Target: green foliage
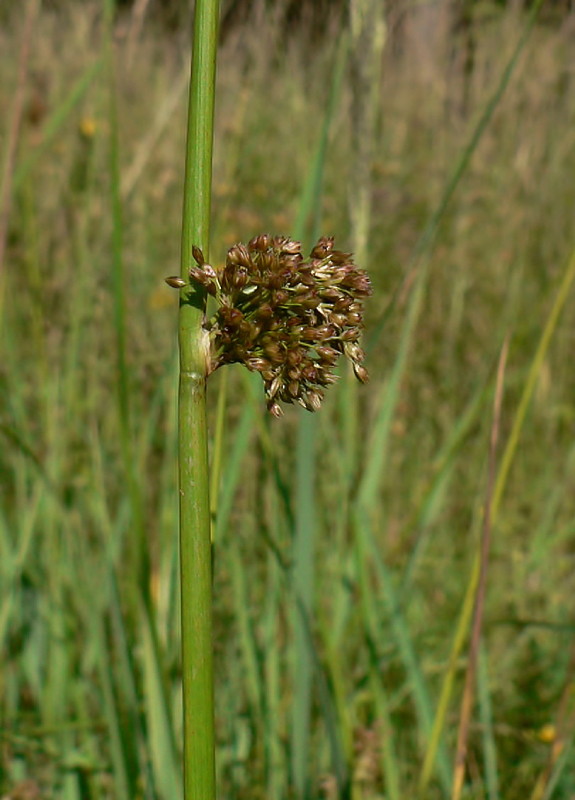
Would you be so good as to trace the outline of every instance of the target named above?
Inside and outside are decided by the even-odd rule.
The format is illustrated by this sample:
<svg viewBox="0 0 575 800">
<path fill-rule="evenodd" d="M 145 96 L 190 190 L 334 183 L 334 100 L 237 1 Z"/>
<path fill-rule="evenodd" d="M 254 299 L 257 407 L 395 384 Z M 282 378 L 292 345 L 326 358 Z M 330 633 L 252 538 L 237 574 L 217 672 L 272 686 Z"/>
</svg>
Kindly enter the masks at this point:
<svg viewBox="0 0 575 800">
<path fill-rule="evenodd" d="M 365 266 L 375 287 L 367 306 L 370 384 L 355 394 L 344 373 L 306 432 L 296 408 L 279 421 L 269 418 L 258 378 L 228 366 L 225 425 L 210 453 L 222 471 L 213 504 L 214 624 L 218 793 L 221 798 L 291 798 L 291 782 L 309 786 L 309 798 L 333 798 L 349 774 L 352 800 L 415 797 L 474 564 L 484 499 L 494 368 L 504 336 L 511 335 L 499 453 L 513 444 L 494 529 L 465 797 L 518 800 L 572 796 L 573 568 L 575 373 L 570 369 L 575 331 L 572 302 L 553 318 L 573 247 L 574 91 L 568 28 L 536 26 L 505 92 L 471 156 L 425 255 L 425 284 L 413 256 L 522 33 L 526 20 L 512 8 L 483 14 L 473 24 L 473 69 L 465 71 L 469 32 L 422 41 L 415 9 L 388 33 L 374 134 L 371 225 Z M 175 369 L 177 295 L 162 279 L 178 271 L 186 105 L 182 78 L 188 58 L 165 30 L 146 25 L 135 41 L 125 15 L 116 30 L 117 180 L 109 168 L 112 124 L 103 21 L 90 3 L 71 7 L 66 19 L 44 8 L 36 32 L 14 179 L 0 322 L 0 692 L 1 754 L 0 795 L 38 786 L 42 797 L 177 800 L 181 792 L 175 774 L 182 743 L 178 609 Z M 334 235 L 345 250 L 353 246 L 347 203 L 352 173 L 351 86 L 336 27 L 319 43 L 283 37 L 271 16 L 229 31 L 219 57 L 211 263 L 221 263 L 229 246 L 263 231 L 297 236 L 296 223 Z M 448 797 L 466 648 L 456 659 L 426 799 Z M 2 108 L 11 108 L 21 26 L 16 14 L 0 35 L 4 68 L 0 83 Z M 209 379 L 208 412 L 213 433 L 222 374 Z M 565 750 L 552 762 L 551 725 L 565 738 Z M 307 559 L 308 592 L 294 556 Z M 309 742 L 303 753 L 293 732 L 298 724 Z M 118 260 L 118 202 L 121 206 L 121 269 Z M 118 348 L 119 322 L 125 326 L 122 360 Z M 334 99 L 334 63 L 343 71 Z M 324 187 L 318 209 L 305 206 Z M 125 397 L 119 399 L 119 362 Z"/>
</svg>

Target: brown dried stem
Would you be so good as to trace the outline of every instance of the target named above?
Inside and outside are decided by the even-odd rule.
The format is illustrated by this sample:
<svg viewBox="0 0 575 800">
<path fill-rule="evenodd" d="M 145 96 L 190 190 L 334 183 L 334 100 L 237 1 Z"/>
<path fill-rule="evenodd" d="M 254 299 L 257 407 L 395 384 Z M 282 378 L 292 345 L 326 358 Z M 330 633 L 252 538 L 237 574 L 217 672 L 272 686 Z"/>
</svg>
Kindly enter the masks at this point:
<svg viewBox="0 0 575 800">
<path fill-rule="evenodd" d="M 475 598 L 471 637 L 458 732 L 452 792 L 452 800 L 459 800 L 464 782 L 469 731 L 474 695 L 474 690 L 485 598 L 491 534 L 491 510 L 496 471 L 496 458 L 500 427 L 501 409 L 503 394 L 505 370 L 509 341 L 506 337 L 500 356 L 498 365 L 490 441 L 488 480 L 480 545 L 480 569 Z"/>
</svg>

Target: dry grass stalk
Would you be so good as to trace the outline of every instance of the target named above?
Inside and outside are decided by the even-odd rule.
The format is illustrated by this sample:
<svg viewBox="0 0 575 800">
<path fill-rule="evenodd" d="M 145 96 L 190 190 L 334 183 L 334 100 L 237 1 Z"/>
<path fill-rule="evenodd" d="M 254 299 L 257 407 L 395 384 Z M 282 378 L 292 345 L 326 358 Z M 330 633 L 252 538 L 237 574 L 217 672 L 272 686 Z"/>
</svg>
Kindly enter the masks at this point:
<svg viewBox="0 0 575 800">
<path fill-rule="evenodd" d="M 499 358 L 490 441 L 489 464 L 489 471 L 480 547 L 480 568 L 472 624 L 472 631 L 458 733 L 452 793 L 452 800 L 459 800 L 464 781 L 470 723 L 474 694 L 474 689 L 485 599 L 488 563 L 491 535 L 491 510 L 496 471 L 496 458 L 500 427 L 501 409 L 503 394 L 505 369 L 508 351 L 509 339 L 506 338 Z"/>
</svg>

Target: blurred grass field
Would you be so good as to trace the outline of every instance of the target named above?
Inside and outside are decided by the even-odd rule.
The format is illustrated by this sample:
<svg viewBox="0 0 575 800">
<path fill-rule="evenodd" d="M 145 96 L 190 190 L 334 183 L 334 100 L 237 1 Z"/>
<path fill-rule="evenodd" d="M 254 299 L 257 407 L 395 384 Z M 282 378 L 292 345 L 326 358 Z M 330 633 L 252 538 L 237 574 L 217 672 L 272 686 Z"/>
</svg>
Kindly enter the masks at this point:
<svg viewBox="0 0 575 800">
<path fill-rule="evenodd" d="M 492 100 L 529 21 L 518 5 L 475 4 L 465 27 L 455 27 L 445 7 L 406 3 L 390 7 L 380 81 L 373 86 L 370 163 L 357 143 L 359 44 L 350 37 L 348 61 L 341 60 L 345 27 L 335 13 L 321 31 L 286 27 L 278 4 L 255 4 L 250 17 L 227 32 L 219 55 L 211 260 L 221 262 L 228 247 L 261 232 L 312 235 L 317 227 L 345 250 L 358 247 L 353 213 L 368 175 L 370 226 L 362 260 L 374 283 L 365 339 L 372 382 L 356 391 L 345 372 L 317 416 L 291 408 L 280 422 L 267 416 L 261 386 L 235 366 L 210 378 L 213 481 L 218 776 L 221 800 L 305 798 L 448 798 L 450 792 L 469 636 L 453 656 L 453 642 L 472 577 L 486 500 L 495 370 L 505 336 L 510 339 L 498 450 L 500 502 L 493 512 L 487 595 L 463 797 L 475 800 L 571 800 L 575 795 L 575 620 L 573 614 L 575 538 L 575 316 L 572 291 L 541 349 L 541 337 L 568 279 L 575 240 L 575 17 L 547 12 L 536 21 L 498 102 Z M 109 24 L 99 2 L 62 2 L 33 16 L 27 80 L 17 95 L 27 2 L 1 10 L 0 135 L 5 155 L 20 100 L 22 112 L 15 156 L 5 161 L 2 214 L 9 210 L 0 287 L 0 795 L 11 799 L 178 800 L 181 699 L 179 686 L 176 468 L 177 296 L 162 280 L 178 271 L 189 35 L 125 10 Z M 471 156 L 432 236 L 422 238 L 466 152 Z M 324 173 L 307 216 L 305 192 L 319 163 Z M 439 740 L 431 734 L 442 690 L 447 703 Z M 226 403 L 223 432 L 216 426 L 218 400 Z M 468 145 L 487 111 L 487 125 L 475 146 Z M 426 755 L 432 764 L 429 779 L 421 779 Z"/>
</svg>

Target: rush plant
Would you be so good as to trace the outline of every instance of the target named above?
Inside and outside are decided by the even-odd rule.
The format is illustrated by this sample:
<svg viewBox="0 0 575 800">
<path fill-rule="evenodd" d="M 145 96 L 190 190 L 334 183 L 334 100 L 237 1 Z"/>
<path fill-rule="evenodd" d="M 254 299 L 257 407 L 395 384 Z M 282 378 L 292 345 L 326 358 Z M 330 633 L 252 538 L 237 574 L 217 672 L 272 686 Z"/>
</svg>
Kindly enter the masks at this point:
<svg viewBox="0 0 575 800">
<path fill-rule="evenodd" d="M 218 2 L 214 0 L 198 0 L 195 14 L 188 125 L 181 262 L 181 275 L 165 279 L 169 285 L 181 291 L 179 336 L 180 358 L 179 410 L 180 555 L 183 693 L 184 703 L 184 800 L 211 800 L 215 799 L 211 541 L 205 392 L 207 377 L 224 364 L 239 362 L 263 378 L 268 410 L 277 418 L 282 414 L 280 403 L 297 403 L 312 413 L 320 408 L 326 388 L 337 380 L 333 369 L 341 354 L 351 361 L 356 378 L 363 383 L 369 379 L 360 342 L 363 325 L 363 300 L 372 292 L 368 275 L 354 264 L 352 255 L 335 249 L 333 237 L 321 237 L 305 260 L 300 242 L 285 236 L 257 235 L 247 245 L 237 244 L 229 249 L 224 267 L 214 269 L 208 262 L 212 156 Z M 209 317 L 207 311 L 210 297 L 217 307 Z"/>
</svg>

